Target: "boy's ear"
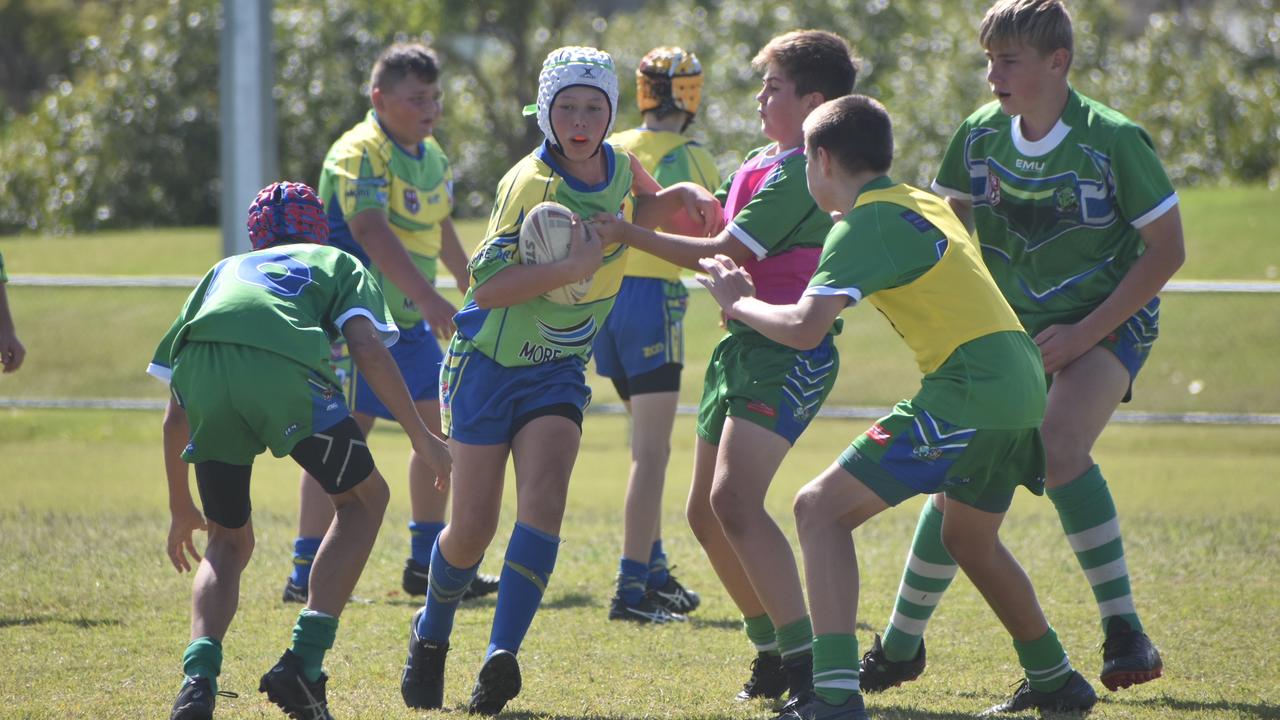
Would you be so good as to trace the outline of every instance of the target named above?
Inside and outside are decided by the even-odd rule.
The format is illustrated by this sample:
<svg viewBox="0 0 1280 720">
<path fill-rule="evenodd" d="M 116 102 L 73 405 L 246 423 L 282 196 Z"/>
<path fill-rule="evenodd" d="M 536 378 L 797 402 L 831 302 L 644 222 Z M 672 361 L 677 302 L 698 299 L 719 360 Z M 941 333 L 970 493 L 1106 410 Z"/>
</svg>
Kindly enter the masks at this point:
<svg viewBox="0 0 1280 720">
<path fill-rule="evenodd" d="M 1050 68 L 1054 71 L 1059 73 L 1065 76 L 1071 60 L 1072 53 L 1065 48 L 1058 48 L 1051 53 L 1051 59 Z"/>
<path fill-rule="evenodd" d="M 371 103 L 375 111 L 381 111 L 384 104 L 384 99 L 381 88 L 375 87 L 370 90 L 370 97 Z"/>
</svg>

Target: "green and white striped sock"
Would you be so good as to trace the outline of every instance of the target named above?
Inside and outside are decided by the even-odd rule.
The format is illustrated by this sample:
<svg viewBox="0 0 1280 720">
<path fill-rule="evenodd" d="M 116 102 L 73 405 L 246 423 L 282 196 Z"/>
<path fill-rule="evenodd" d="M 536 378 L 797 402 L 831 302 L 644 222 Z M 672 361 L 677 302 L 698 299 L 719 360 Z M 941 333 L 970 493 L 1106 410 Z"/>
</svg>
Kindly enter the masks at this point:
<svg viewBox="0 0 1280 720">
<path fill-rule="evenodd" d="M 1028 642 L 1013 641 L 1020 663 L 1023 668 L 1030 687 L 1034 690 L 1047 693 L 1056 691 L 1065 685 L 1072 671 L 1072 667 L 1054 631 L 1051 626 L 1044 635 L 1036 640 Z"/>
<path fill-rule="evenodd" d="M 858 643 L 855 635 L 835 634 L 826 634 L 815 637 L 813 641 L 814 675 L 814 691 L 822 700 L 832 705 L 843 705 L 852 695 L 860 693 Z"/>
<path fill-rule="evenodd" d="M 936 508 L 931 498 L 927 498 L 922 510 L 899 589 L 894 611 L 883 638 L 883 647 L 886 659 L 897 662 L 911 660 L 917 656 L 928 621 L 957 573 L 958 566 L 942 544 L 942 533 L 943 512 Z"/>
<path fill-rule="evenodd" d="M 1107 484 L 1098 467 L 1094 465 L 1078 478 L 1060 487 L 1048 489 L 1047 494 L 1054 505 L 1073 551 L 1092 588 L 1104 628 L 1111 617 L 1121 617 L 1136 631 L 1143 631 L 1133 600 L 1117 512 Z"/>
</svg>

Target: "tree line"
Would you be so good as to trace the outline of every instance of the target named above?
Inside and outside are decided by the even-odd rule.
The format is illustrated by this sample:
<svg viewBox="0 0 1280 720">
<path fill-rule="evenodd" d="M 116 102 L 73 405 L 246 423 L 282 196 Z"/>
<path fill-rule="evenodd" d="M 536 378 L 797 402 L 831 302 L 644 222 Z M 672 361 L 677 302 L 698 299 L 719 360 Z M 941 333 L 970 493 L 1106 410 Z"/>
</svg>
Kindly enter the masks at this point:
<svg viewBox="0 0 1280 720">
<path fill-rule="evenodd" d="M 698 53 L 705 70 L 704 103 L 691 131 L 728 169 L 762 141 L 753 97 L 759 84 L 749 60 L 772 35 L 794 28 L 829 28 L 848 39 L 862 62 L 858 91 L 880 98 L 894 115 L 898 156 L 893 173 L 900 180 L 927 185 L 955 127 L 989 97 L 976 30 L 987 0 L 794 0 L 785 4 L 752 0 L 427 0 L 411 3 L 376 3 L 369 0 L 314 0 L 276 5 L 273 15 L 275 83 L 282 177 L 315 183 L 327 146 L 367 111 L 366 78 L 379 50 L 394 40 L 424 41 L 442 55 L 445 118 L 437 135 L 455 165 L 458 214 L 486 215 L 500 174 L 541 140 L 535 122 L 520 110 L 535 99 L 537 71 L 548 50 L 567 44 L 597 45 L 614 55 L 623 87 L 618 128 L 637 123 L 632 75 L 639 58 L 655 44 L 679 44 Z M 218 74 L 221 3 L 217 0 L 8 0 L 0 8 L 0 230 L 54 233 L 123 227 L 216 224 L 218 195 Z M 1176 185 L 1264 183 L 1280 187 L 1280 10 L 1273 0 L 1143 0 L 1071 0 L 1077 38 L 1071 79 L 1075 88 L 1128 114 L 1149 130 Z"/>
</svg>

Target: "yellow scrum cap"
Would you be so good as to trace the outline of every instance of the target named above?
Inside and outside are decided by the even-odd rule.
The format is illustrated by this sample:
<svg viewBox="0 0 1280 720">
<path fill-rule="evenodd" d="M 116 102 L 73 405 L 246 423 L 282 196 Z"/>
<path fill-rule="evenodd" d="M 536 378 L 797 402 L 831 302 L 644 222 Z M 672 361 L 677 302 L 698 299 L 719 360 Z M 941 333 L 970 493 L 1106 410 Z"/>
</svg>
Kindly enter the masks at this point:
<svg viewBox="0 0 1280 720">
<path fill-rule="evenodd" d="M 641 112 L 660 109 L 666 106 L 685 111 L 691 115 L 695 115 L 700 105 L 703 78 L 700 62 L 694 53 L 678 47 L 663 46 L 651 50 L 642 59 L 636 71 L 637 85 L 637 105 Z"/>
</svg>

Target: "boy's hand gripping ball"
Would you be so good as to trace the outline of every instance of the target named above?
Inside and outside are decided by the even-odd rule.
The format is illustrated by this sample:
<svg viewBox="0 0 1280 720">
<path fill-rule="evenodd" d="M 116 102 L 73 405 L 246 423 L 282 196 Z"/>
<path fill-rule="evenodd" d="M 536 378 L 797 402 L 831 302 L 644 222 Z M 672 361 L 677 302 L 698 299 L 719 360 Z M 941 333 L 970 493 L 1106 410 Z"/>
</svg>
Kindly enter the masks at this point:
<svg viewBox="0 0 1280 720">
<path fill-rule="evenodd" d="M 518 243 L 522 263 L 529 265 L 547 264 L 561 260 L 569 254 L 573 219 L 573 213 L 564 206 L 554 202 L 543 202 L 534 206 L 527 214 L 521 226 Z M 554 303 L 568 305 L 577 304 L 587 295 L 593 278 L 589 276 L 581 280 L 545 293 L 543 297 Z"/>
</svg>

